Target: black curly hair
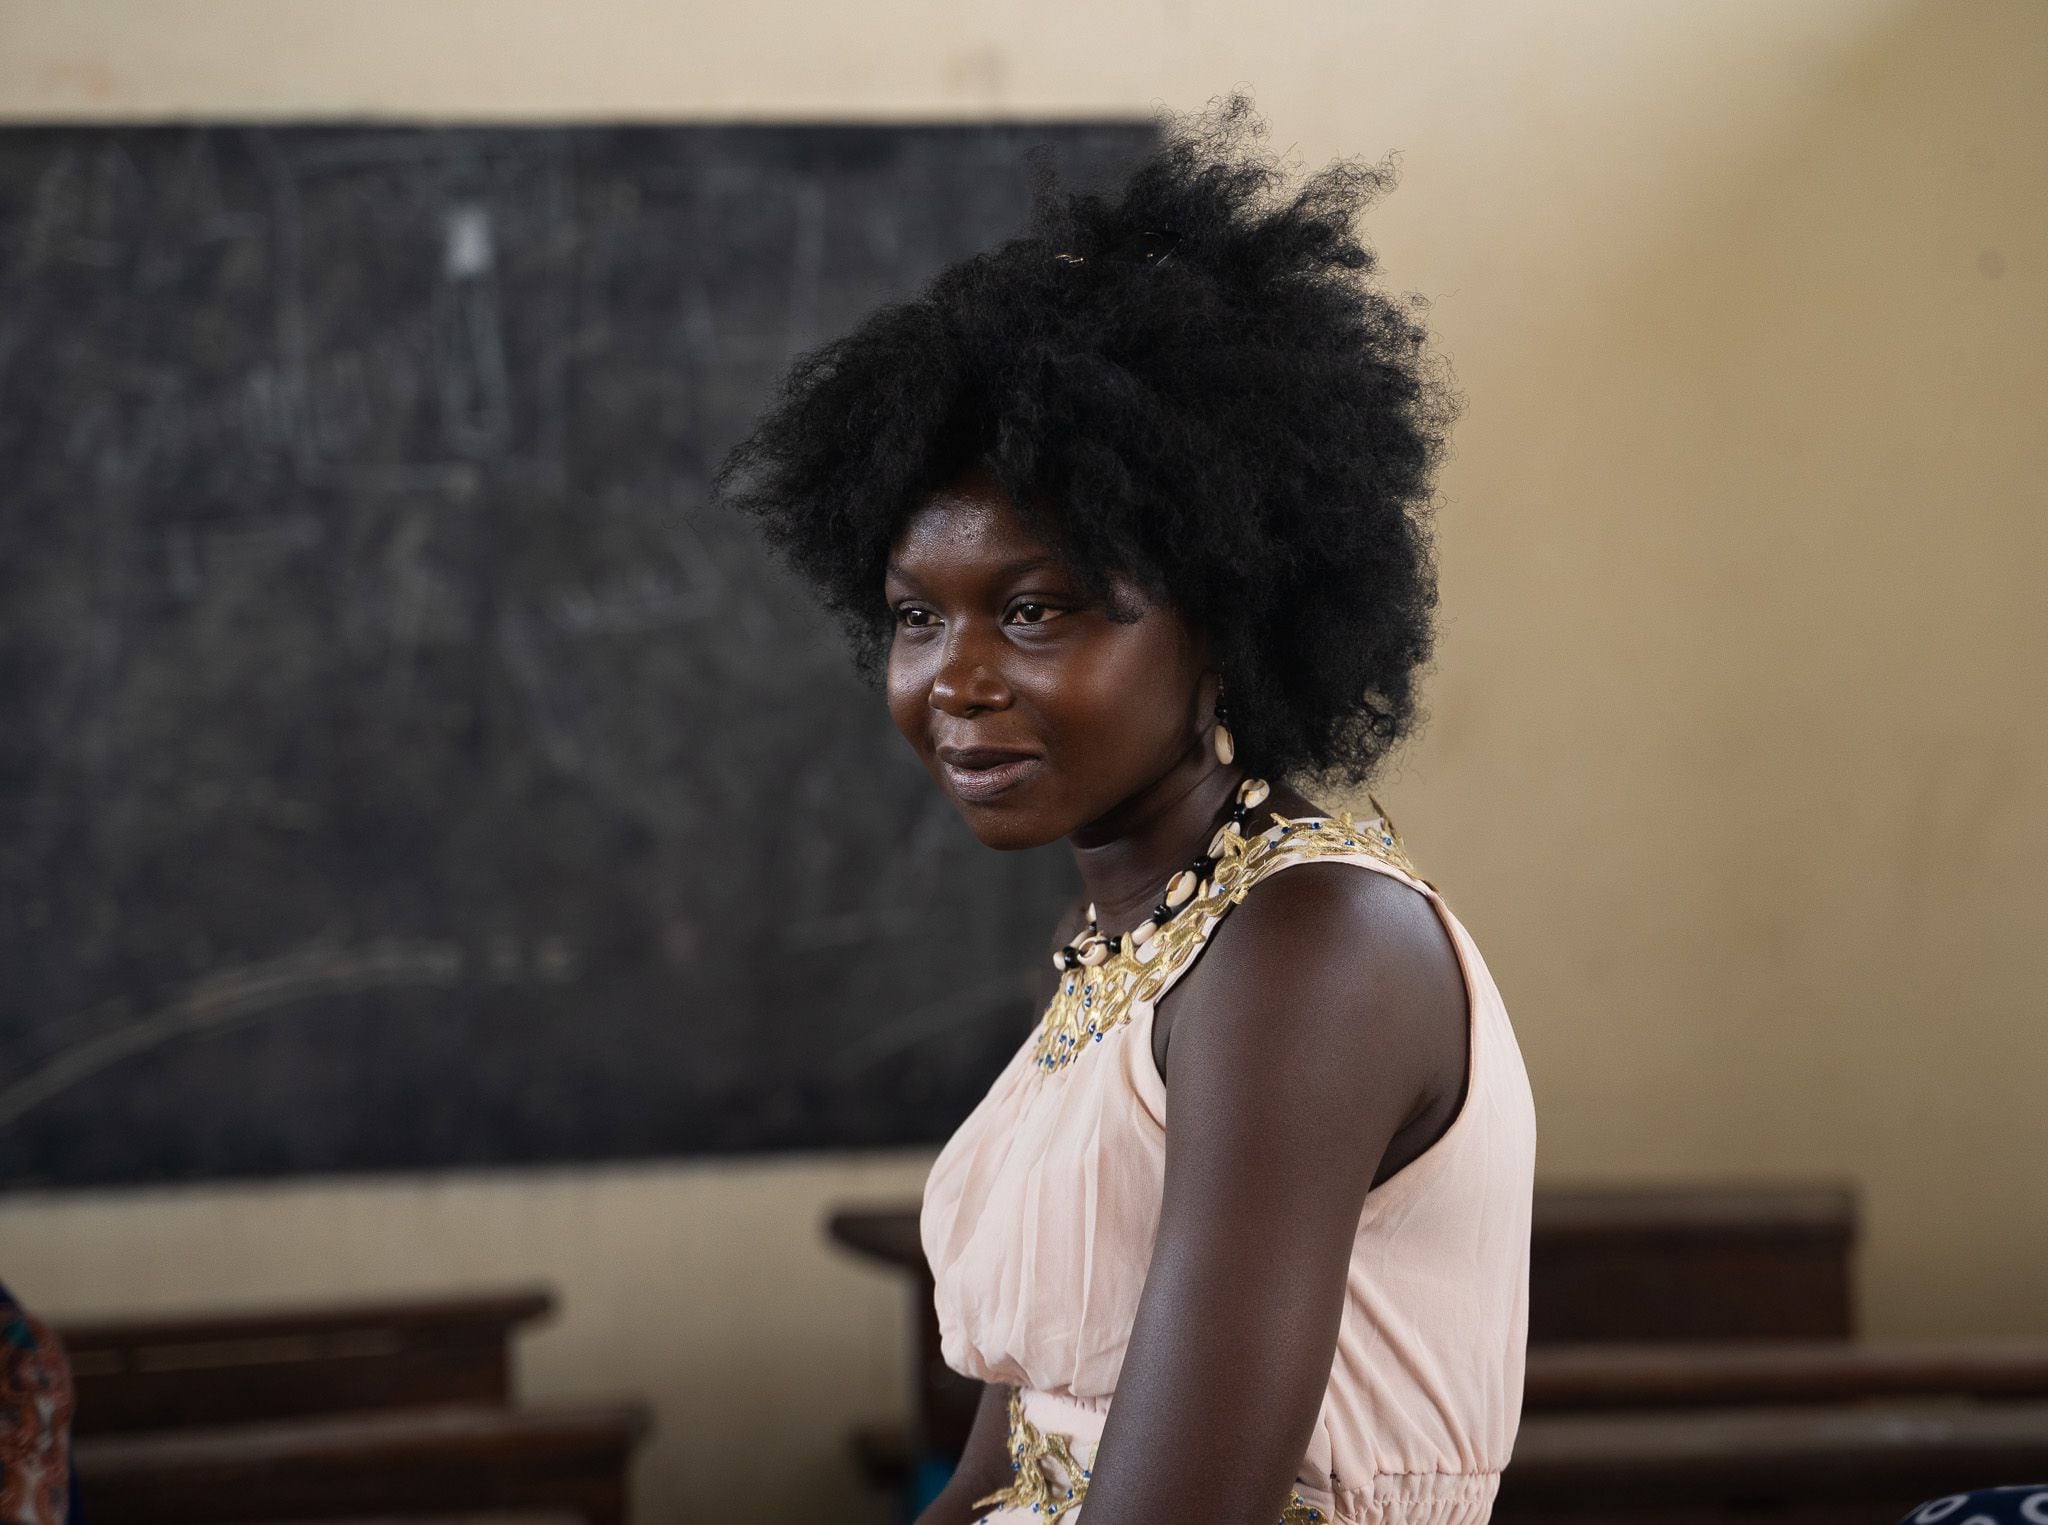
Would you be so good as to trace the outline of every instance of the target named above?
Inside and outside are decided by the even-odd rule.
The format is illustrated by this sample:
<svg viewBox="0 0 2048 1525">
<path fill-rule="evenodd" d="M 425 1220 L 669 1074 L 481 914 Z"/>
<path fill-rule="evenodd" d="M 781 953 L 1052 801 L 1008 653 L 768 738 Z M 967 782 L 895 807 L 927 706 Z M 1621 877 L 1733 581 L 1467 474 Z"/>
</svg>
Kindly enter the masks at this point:
<svg viewBox="0 0 2048 1525">
<path fill-rule="evenodd" d="M 1046 159 L 1036 159 L 1029 233 L 945 269 L 917 299 L 889 306 L 792 365 L 768 410 L 715 473 L 720 500 L 759 519 L 770 542 L 844 620 L 865 675 L 882 670 L 893 622 L 881 592 L 887 553 L 910 512 L 973 465 L 982 465 L 1085 585 L 1104 595 L 1119 575 L 1208 635 L 1243 762 L 1275 779 L 1308 774 L 1361 782 L 1422 718 L 1416 681 L 1432 650 L 1437 578 L 1428 516 L 1432 479 L 1459 401 L 1409 304 L 1392 301 L 1367 280 L 1376 260 L 1353 231 L 1357 213 L 1393 183 L 1393 165 L 1335 161 L 1283 196 L 1284 169 L 1258 147 L 1266 131 L 1243 92 L 1211 102 L 1208 113 L 1163 118 L 1160 144 L 1130 175 L 1117 199 L 1060 189 Z"/>
</svg>

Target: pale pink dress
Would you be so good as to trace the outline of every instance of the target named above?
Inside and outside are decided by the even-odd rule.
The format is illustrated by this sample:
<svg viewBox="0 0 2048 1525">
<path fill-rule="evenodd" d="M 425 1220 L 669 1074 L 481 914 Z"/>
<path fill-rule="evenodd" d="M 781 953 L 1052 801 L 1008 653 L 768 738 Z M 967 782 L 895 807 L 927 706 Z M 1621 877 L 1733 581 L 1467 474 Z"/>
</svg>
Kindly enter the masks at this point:
<svg viewBox="0 0 2048 1525">
<path fill-rule="evenodd" d="M 1422 1155 L 1367 1194 L 1356 1235 L 1337 1347 L 1323 1403 L 1299 1469 L 1290 1519 L 1362 1525 L 1465 1525 L 1486 1520 L 1517 1429 L 1524 1369 L 1534 1118 L 1526 1073 L 1502 998 L 1470 936 L 1433 887 L 1416 875 L 1383 817 L 1362 824 L 1340 817 L 1273 827 L 1267 862 L 1244 886 L 1299 861 L 1342 861 L 1397 878 L 1428 898 L 1454 942 L 1464 973 L 1470 1018 L 1468 1095 L 1446 1133 Z M 924 1193 L 920 1234 L 934 1277 L 944 1360 L 961 1374 L 1018 1388 L 1024 1418 L 1042 1432 L 1067 1436 L 1082 1467 L 1091 1463 L 1118 1377 L 1152 1252 L 1162 1196 L 1168 1097 L 1152 1055 L 1153 997 L 1055 1069 L 1039 1064 L 1036 1033 L 1025 1041 L 937 1158 Z M 1075 1482 L 1057 1461 L 1036 1461 L 1056 1502 Z M 1159 995 L 1191 965 L 1229 904 L 1222 904 Z M 1023 1505 L 1000 1505 L 990 1521 L 1046 1521 Z M 1058 1508 L 1060 1525 L 1079 1525 L 1082 1504 Z"/>
</svg>

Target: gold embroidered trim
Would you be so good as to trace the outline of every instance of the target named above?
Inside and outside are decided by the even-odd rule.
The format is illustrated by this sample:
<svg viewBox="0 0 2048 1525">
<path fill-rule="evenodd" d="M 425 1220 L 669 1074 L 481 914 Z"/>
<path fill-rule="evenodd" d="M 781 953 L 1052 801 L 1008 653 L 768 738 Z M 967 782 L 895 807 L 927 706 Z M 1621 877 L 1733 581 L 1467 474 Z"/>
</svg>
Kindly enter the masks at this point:
<svg viewBox="0 0 2048 1525">
<path fill-rule="evenodd" d="M 991 1506 L 1031 1511 L 1053 1525 L 1084 1502 L 1092 1471 L 1078 1463 L 1069 1436 L 1041 1431 L 1024 1417 L 1020 1389 L 1011 1388 L 1008 1405 L 1008 1446 L 1016 1476 L 1010 1486 L 977 1500 L 971 1507 L 978 1511 Z M 1277 1525 L 1324 1525 L 1323 1511 L 1308 1503 L 1298 1491 L 1291 1491 Z M 1049 1459 L 1060 1465 L 1068 1480 L 1063 1493 L 1059 1493 L 1041 1464 Z"/>
<path fill-rule="evenodd" d="M 1075 1458 L 1068 1436 L 1044 1433 L 1024 1417 L 1020 1389 L 1011 1388 L 1008 1407 L 1008 1447 L 1016 1476 L 1009 1486 L 974 1502 L 976 1511 L 991 1505 L 1041 1513 L 1053 1525 L 1068 1511 L 1079 1506 L 1085 1495 L 1090 1474 Z M 1069 1479 L 1064 1496 L 1055 1496 L 1054 1486 L 1041 1465 L 1047 1458 L 1057 1462 Z"/>
<path fill-rule="evenodd" d="M 1278 1525 L 1321 1525 L 1326 1518 L 1320 1509 L 1308 1503 L 1298 1491 L 1291 1491 L 1287 1505 L 1283 1509 Z"/>
<path fill-rule="evenodd" d="M 1362 850 L 1421 880 L 1382 805 L 1368 794 L 1377 816 L 1361 823 L 1344 811 L 1332 817 L 1289 819 L 1275 814 L 1270 829 L 1248 839 L 1227 824 L 1222 828 L 1215 870 L 1189 903 L 1155 933 L 1143 949 L 1134 949 L 1128 932 L 1118 939 L 1105 963 L 1065 970 L 1041 1021 L 1034 1060 L 1041 1070 L 1057 1070 L 1127 1019 L 1138 1000 L 1153 1001 L 1208 940 L 1210 922 L 1241 901 L 1259 880 L 1287 863 L 1323 857 L 1352 855 Z"/>
</svg>

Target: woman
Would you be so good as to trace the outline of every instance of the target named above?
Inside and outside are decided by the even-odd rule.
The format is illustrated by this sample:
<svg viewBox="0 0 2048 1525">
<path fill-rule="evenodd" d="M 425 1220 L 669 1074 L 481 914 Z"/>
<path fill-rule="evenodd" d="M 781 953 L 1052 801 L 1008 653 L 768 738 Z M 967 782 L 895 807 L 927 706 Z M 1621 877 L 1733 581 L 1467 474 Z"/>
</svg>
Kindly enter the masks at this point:
<svg viewBox="0 0 2048 1525">
<path fill-rule="evenodd" d="M 1297 790 L 1313 778 L 1360 784 L 1413 726 L 1436 592 L 1424 511 L 1452 402 L 1406 313 L 1372 288 L 1351 222 L 1387 176 L 1340 162 L 1276 200 L 1281 170 L 1247 146 L 1261 130 L 1241 95 L 1197 122 L 1175 122 L 1117 199 L 1039 191 L 1033 233 L 945 271 L 928 289 L 798 363 L 770 412 L 720 470 L 720 484 L 845 619 L 865 666 L 884 674 L 892 719 L 982 842 L 1002 850 L 1067 840 L 1086 892 L 1051 935 L 1044 1017 L 937 1159 L 921 1219 L 948 1363 L 987 1385 L 960 1469 L 920 1522 L 1387 1522 L 1398 1525 L 1485 1520 L 1520 1410 L 1533 1130 L 1527 1082 L 1502 1003 L 1475 946 L 1384 820 L 1330 813 Z"/>
</svg>

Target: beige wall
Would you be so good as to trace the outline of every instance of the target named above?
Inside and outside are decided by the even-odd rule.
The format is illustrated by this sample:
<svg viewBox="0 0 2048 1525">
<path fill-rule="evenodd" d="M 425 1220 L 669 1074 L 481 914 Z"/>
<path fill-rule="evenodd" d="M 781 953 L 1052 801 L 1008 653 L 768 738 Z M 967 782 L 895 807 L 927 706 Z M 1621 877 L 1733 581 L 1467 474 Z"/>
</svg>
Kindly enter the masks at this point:
<svg viewBox="0 0 2048 1525">
<path fill-rule="evenodd" d="M 1404 150 L 1404 185 L 1370 217 L 1393 284 L 1426 293 L 1470 400 L 1443 488 L 1445 633 L 1429 731 L 1380 793 L 1483 947 L 1511 1003 L 1537 1085 L 1548 1176 L 1853 1175 L 1866 1189 L 1865 1323 L 1880 1333 L 2048 1332 L 2048 1168 L 2038 1093 L 2048 1068 L 2048 598 L 2048 196 L 2048 9 L 2035 0 L 1546 0 L 1540 3 L 1028 4 L 878 6 L 262 0 L 33 4 L 0 2 L 0 115 L 53 116 L 936 117 L 1144 112 L 1246 84 L 1300 160 Z M 900 1399 L 896 1289 L 818 1244 L 819 1213 L 840 1196 L 915 1192 L 917 1156 L 131 1195 L 0 1203 L 0 1269 L 53 1310 L 552 1278 L 569 1316 L 532 1346 L 530 1393 L 652 1395 L 663 1427 L 641 1476 L 645 1519 L 723 1519 L 744 1489 L 756 1517 L 794 1520 L 847 1482 L 839 1432 Z"/>
</svg>

